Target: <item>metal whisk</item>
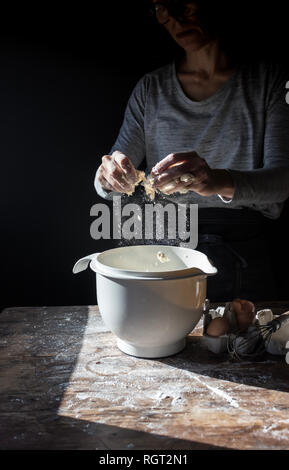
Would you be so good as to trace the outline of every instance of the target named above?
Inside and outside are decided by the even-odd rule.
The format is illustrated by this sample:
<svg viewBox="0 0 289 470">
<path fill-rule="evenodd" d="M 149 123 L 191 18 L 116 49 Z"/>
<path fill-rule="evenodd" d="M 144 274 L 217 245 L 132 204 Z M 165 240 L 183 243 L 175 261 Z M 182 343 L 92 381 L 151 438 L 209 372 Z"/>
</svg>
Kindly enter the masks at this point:
<svg viewBox="0 0 289 470">
<path fill-rule="evenodd" d="M 249 327 L 247 332 L 244 333 L 237 331 L 229 335 L 227 345 L 228 352 L 232 358 L 239 360 L 243 358 L 248 358 L 262 355 L 266 350 L 266 346 L 271 338 L 272 334 L 289 322 L 289 315 L 287 311 L 286 314 L 281 315 L 264 325 L 257 324 Z"/>
</svg>

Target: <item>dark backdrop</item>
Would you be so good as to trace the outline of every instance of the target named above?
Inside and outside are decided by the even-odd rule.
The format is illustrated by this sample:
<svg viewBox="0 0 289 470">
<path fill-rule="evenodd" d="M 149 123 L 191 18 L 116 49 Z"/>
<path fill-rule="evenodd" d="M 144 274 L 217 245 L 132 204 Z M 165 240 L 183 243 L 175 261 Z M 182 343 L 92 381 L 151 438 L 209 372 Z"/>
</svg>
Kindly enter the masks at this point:
<svg viewBox="0 0 289 470">
<path fill-rule="evenodd" d="M 81 3 L 78 7 L 64 8 L 52 3 L 3 10 L 0 22 L 1 31 L 0 50 L 0 121 L 1 187 L 1 306 L 94 304 L 96 300 L 92 272 L 73 277 L 71 269 L 77 259 L 89 253 L 103 250 L 111 246 L 109 241 L 94 241 L 90 236 L 90 207 L 101 200 L 96 194 L 93 185 L 95 171 L 103 154 L 108 152 L 118 133 L 127 100 L 136 82 L 144 73 L 167 63 L 177 50 L 166 34 L 153 24 L 145 14 L 146 1 L 136 1 L 98 3 L 90 4 Z M 275 2 L 268 10 L 263 2 L 256 2 L 254 11 L 248 2 L 229 2 L 231 10 L 223 19 L 224 27 L 235 48 L 245 56 L 276 58 L 284 61 L 288 57 L 285 7 Z M 277 267 L 281 269 L 279 277 L 284 286 L 288 283 L 287 269 L 282 269 L 284 258 L 288 260 L 285 226 L 288 215 L 288 208 L 278 223 L 278 243 L 271 248 L 276 253 Z"/>
</svg>

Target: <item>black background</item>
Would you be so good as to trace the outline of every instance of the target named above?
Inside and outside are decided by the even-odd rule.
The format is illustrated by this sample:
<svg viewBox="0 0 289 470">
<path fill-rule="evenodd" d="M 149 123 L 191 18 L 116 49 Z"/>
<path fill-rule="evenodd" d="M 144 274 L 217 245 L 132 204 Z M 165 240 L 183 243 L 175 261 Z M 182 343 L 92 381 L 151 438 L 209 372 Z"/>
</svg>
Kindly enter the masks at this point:
<svg viewBox="0 0 289 470">
<path fill-rule="evenodd" d="M 0 59 L 1 63 L 0 92 L 1 218 L 1 308 L 9 306 L 96 304 L 93 273 L 83 273 L 77 276 L 72 275 L 72 266 L 79 257 L 111 247 L 109 242 L 96 242 L 90 236 L 90 209 L 93 204 L 103 201 L 96 195 L 93 184 L 94 176 L 102 155 L 108 152 L 118 134 L 127 100 L 137 80 L 145 73 L 163 65 L 173 58 L 176 48 L 165 32 L 156 27 L 145 14 L 146 1 L 136 1 L 70 4 L 65 7 L 50 2 L 10 7 L 2 10 L 0 24 Z M 267 3 L 254 1 L 254 11 L 249 2 L 228 2 L 228 9 L 222 20 L 235 48 L 245 56 L 250 55 L 253 59 L 264 58 L 286 61 L 289 49 L 287 16 L 284 2 Z M 288 212 L 288 207 L 277 225 L 276 243 L 273 247 L 280 270 L 279 277 L 284 286 L 288 285 L 288 273 L 282 264 L 288 259 L 287 238 L 285 229 Z"/>
</svg>

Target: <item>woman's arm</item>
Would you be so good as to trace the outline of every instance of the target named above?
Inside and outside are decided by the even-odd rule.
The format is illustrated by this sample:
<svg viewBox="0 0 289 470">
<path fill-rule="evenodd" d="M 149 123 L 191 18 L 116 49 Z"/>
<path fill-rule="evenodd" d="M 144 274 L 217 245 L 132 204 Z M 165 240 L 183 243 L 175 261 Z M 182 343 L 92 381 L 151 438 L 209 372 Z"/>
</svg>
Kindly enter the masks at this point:
<svg viewBox="0 0 289 470">
<path fill-rule="evenodd" d="M 254 204 L 283 203 L 289 196 L 289 166 L 283 167 L 258 169 L 250 171 L 245 171 L 229 170 L 235 187 L 235 193 L 231 201 L 243 203 L 244 205 L 248 203 Z"/>
<path fill-rule="evenodd" d="M 115 152 L 120 152 L 129 159 L 135 168 L 139 166 L 145 157 L 144 115 L 145 111 L 146 92 L 147 80 L 145 76 L 139 80 L 132 93 L 127 104 L 122 125 L 119 132 L 117 139 L 110 151 L 108 157 L 112 155 Z M 113 195 L 121 193 L 119 192 L 111 191 L 106 189 L 101 183 L 102 164 L 97 170 L 95 177 L 94 184 L 96 190 L 99 195 L 107 199 L 112 199 Z"/>
<path fill-rule="evenodd" d="M 229 170 L 235 187 L 234 195 L 232 200 L 246 204 L 247 203 L 261 204 L 272 203 L 280 203 L 285 201 L 289 196 L 289 105 L 286 101 L 286 84 L 289 79 L 289 72 L 278 68 L 276 71 L 271 74 L 271 85 L 268 91 L 267 104 L 265 119 L 264 147 L 263 160 L 263 168 L 247 171 Z"/>
</svg>

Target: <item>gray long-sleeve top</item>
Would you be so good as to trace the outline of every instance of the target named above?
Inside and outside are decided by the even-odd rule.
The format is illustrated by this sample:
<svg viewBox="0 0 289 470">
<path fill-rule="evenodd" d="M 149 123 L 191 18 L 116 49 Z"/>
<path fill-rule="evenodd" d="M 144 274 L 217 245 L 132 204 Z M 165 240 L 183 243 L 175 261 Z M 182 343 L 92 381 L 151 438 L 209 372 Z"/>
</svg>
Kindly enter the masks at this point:
<svg viewBox="0 0 289 470">
<path fill-rule="evenodd" d="M 201 196 L 191 191 L 183 195 L 178 193 L 168 197 L 171 201 L 197 204 L 200 208 L 207 207 L 249 208 L 259 211 L 268 217 L 274 219 L 278 218 L 282 210 L 283 203 L 289 196 L 289 105 L 286 100 L 289 83 L 289 73 L 280 66 L 261 62 L 254 65 L 238 66 L 229 79 L 217 92 L 208 98 L 199 102 L 191 100 L 184 92 L 176 75 L 176 64 L 173 62 L 142 77 L 136 85 L 128 101 L 123 122 L 117 139 L 110 151 L 119 150 L 131 159 L 137 169 L 145 158 L 148 172 L 159 161 L 172 152 L 196 151 L 213 168 L 222 168 L 230 171 L 235 187 L 234 197 L 228 202 L 217 195 L 206 197 Z M 104 191 L 95 177 L 95 186 L 99 195 L 109 199 L 116 193 Z"/>
</svg>

